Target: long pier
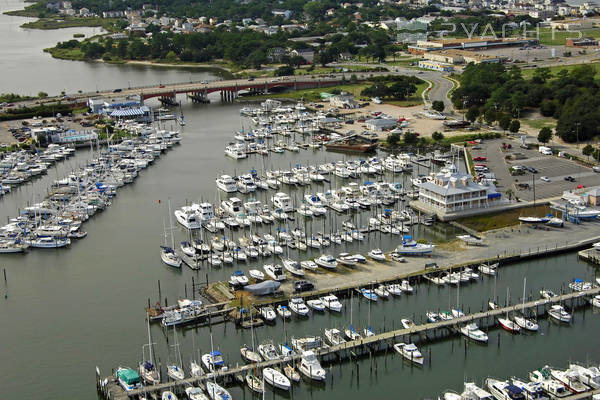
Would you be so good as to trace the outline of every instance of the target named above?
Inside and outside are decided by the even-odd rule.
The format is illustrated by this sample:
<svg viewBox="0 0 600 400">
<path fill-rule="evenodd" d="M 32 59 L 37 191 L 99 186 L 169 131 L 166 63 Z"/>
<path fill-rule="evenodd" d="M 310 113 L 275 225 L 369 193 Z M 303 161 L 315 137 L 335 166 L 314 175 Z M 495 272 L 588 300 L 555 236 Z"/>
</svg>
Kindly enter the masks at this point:
<svg viewBox="0 0 600 400">
<path fill-rule="evenodd" d="M 347 358 L 358 357 L 380 351 L 388 351 L 399 337 L 406 342 L 414 341 L 418 342 L 435 340 L 439 336 L 444 337 L 454 334 L 458 334 L 458 326 L 471 322 L 478 321 L 480 325 L 487 324 L 483 329 L 488 329 L 496 324 L 495 317 L 524 309 L 534 310 L 537 317 L 540 307 L 543 315 L 546 311 L 546 306 L 570 301 L 572 309 L 588 304 L 587 298 L 600 294 L 600 288 L 596 287 L 589 290 L 564 294 L 558 296 L 551 299 L 540 299 L 496 309 L 469 314 L 455 319 L 423 324 L 408 328 L 392 330 L 335 346 L 321 347 L 313 350 L 324 363 L 337 362 Z M 203 381 L 221 379 L 228 382 L 232 382 L 252 370 L 275 366 L 290 362 L 294 363 L 300 359 L 301 355 L 297 354 L 289 357 L 252 364 L 248 364 L 196 377 L 192 377 L 181 380 L 162 383 L 127 392 L 120 388 L 113 377 L 109 377 L 102 380 L 98 378 L 98 389 L 105 399 L 113 399 L 124 400 L 167 390 L 179 391 L 178 388 L 201 384 Z M 436 331 L 443 329 L 445 333 L 436 336 Z M 410 339 L 417 334 L 417 340 Z M 433 331 L 433 335 L 427 334 Z M 584 300 L 583 304 L 579 299 Z"/>
</svg>

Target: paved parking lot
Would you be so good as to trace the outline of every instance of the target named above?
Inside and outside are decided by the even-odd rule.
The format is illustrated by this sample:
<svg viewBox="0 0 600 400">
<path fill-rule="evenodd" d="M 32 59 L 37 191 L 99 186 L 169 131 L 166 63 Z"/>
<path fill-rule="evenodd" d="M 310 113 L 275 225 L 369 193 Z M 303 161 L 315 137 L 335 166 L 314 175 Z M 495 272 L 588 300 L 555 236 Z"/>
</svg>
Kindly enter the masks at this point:
<svg viewBox="0 0 600 400">
<path fill-rule="evenodd" d="M 501 151 L 503 139 L 486 141 L 480 145 L 481 150 L 472 150 L 473 157 L 481 156 L 488 157 L 485 162 L 475 161 L 475 164 L 486 164 L 490 170 L 496 175 L 498 191 L 505 193 L 511 187 L 518 198 L 530 201 L 534 198 L 533 184 L 535 184 L 535 198 L 539 200 L 561 196 L 564 191 L 574 189 L 579 185 L 590 187 L 600 185 L 600 174 L 594 172 L 591 168 L 585 167 L 566 159 L 553 156 L 543 155 L 535 149 L 530 150 L 519 148 L 516 141 L 505 141 L 512 144 L 512 150 Z M 538 172 L 534 174 L 527 171 L 525 175 L 513 176 L 509 175 L 509 168 L 515 165 L 534 167 Z M 522 158 L 515 160 L 505 160 L 505 155 L 520 153 Z M 528 183 L 530 189 L 517 189 L 515 183 Z M 575 178 L 575 182 L 567 182 L 564 178 L 568 176 Z M 551 182 L 546 182 L 540 179 L 543 176 L 548 177 Z"/>
</svg>

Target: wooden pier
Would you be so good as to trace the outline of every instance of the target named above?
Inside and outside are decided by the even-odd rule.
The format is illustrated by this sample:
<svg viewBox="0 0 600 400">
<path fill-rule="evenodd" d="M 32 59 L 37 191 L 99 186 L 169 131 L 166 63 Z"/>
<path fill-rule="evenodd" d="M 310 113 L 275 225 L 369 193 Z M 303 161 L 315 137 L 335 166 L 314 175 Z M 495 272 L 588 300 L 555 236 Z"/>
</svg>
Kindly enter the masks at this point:
<svg viewBox="0 0 600 400">
<path fill-rule="evenodd" d="M 570 308 L 574 309 L 589 304 L 588 299 L 600 293 L 600 288 L 596 287 L 586 291 L 563 294 L 551 299 L 534 300 L 497 309 L 478 312 L 450 320 L 422 324 L 406 329 L 396 329 L 335 346 L 322 347 L 314 350 L 324 364 L 329 364 L 368 355 L 370 358 L 374 353 L 382 351 L 393 351 L 393 345 L 397 341 L 421 343 L 445 338 L 451 335 L 459 334 L 458 327 L 471 322 L 477 322 L 481 329 L 486 330 L 497 325 L 495 318 L 507 313 L 520 311 L 524 308 L 537 317 L 546 314 L 546 306 L 558 303 L 570 303 Z M 101 379 L 97 373 L 98 389 L 103 398 L 123 400 L 143 395 L 147 396 L 167 390 L 171 390 L 177 393 L 187 386 L 200 384 L 207 380 L 222 380 L 225 384 L 235 382 L 242 376 L 251 371 L 268 367 L 279 366 L 289 362 L 294 363 L 300 360 L 300 354 L 279 359 L 261 362 L 255 364 L 237 365 L 229 369 L 177 381 L 167 382 L 142 388 L 134 391 L 126 392 L 115 383 L 114 377 Z M 585 397 L 572 397 L 577 399 L 588 397 L 591 392 L 587 392 Z"/>
<path fill-rule="evenodd" d="M 599 251 L 594 248 L 592 248 L 588 249 L 582 250 L 578 252 L 578 258 L 596 265 L 600 265 L 600 251 Z"/>
</svg>

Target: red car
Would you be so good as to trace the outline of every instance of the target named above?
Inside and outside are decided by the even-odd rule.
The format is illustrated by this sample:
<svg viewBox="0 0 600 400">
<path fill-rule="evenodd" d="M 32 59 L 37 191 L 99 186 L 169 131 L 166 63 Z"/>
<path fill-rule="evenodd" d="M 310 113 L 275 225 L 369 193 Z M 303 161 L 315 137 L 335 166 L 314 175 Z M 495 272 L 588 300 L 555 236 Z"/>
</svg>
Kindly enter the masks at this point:
<svg viewBox="0 0 600 400">
<path fill-rule="evenodd" d="M 585 186 L 580 184 L 580 185 L 577 186 L 577 189 L 581 189 L 586 187 Z"/>
<path fill-rule="evenodd" d="M 478 157 L 473 157 L 473 161 L 486 161 L 487 159 L 486 157 L 480 156 L 476 156 Z"/>
</svg>

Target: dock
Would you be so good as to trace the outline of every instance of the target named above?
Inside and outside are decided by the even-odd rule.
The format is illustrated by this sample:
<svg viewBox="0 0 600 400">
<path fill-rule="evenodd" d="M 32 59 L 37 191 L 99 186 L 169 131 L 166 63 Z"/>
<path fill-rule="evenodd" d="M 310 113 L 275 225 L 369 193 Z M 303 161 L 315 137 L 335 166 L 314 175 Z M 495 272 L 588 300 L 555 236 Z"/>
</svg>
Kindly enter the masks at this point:
<svg viewBox="0 0 600 400">
<path fill-rule="evenodd" d="M 459 334 L 458 326 L 476 321 L 482 330 L 488 331 L 492 326 L 497 326 L 495 317 L 525 309 L 537 317 L 545 314 L 547 306 L 559 303 L 570 303 L 570 308 L 575 309 L 589 304 L 588 298 L 600 294 L 600 288 L 596 287 L 589 290 L 558 295 L 551 299 L 545 299 L 535 300 L 496 309 L 472 313 L 455 319 L 417 325 L 413 327 L 393 330 L 334 346 L 321 347 L 314 350 L 316 354 L 324 364 L 329 364 L 363 356 L 372 356 L 375 352 L 393 351 L 393 345 L 397 340 L 420 343 L 436 340 Z M 274 360 L 264 361 L 255 364 L 237 365 L 229 369 L 176 381 L 162 383 L 127 392 L 120 388 L 113 377 L 100 379 L 98 369 L 97 374 L 98 390 L 103 398 L 109 400 L 115 399 L 124 400 L 143 395 L 147 396 L 167 390 L 171 390 L 176 393 L 181 392 L 184 387 L 198 385 L 207 380 L 221 380 L 227 383 L 237 382 L 238 378 L 253 370 L 279 366 L 289 362 L 294 363 L 300 360 L 301 355 L 294 355 Z M 585 398 L 590 396 L 590 392 L 586 392 L 586 396 L 573 398 Z"/>
<path fill-rule="evenodd" d="M 578 252 L 578 258 L 579 258 L 585 261 L 596 265 L 600 265 L 600 251 L 599 251 L 594 248 L 592 248 L 588 249 L 582 250 Z"/>
</svg>

